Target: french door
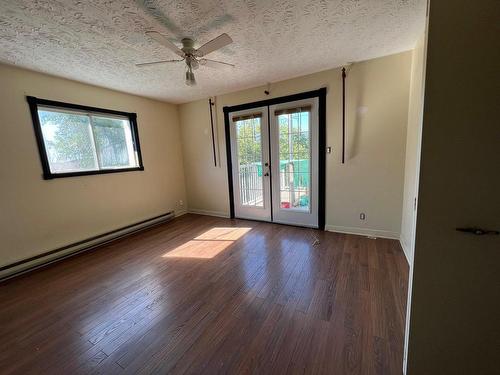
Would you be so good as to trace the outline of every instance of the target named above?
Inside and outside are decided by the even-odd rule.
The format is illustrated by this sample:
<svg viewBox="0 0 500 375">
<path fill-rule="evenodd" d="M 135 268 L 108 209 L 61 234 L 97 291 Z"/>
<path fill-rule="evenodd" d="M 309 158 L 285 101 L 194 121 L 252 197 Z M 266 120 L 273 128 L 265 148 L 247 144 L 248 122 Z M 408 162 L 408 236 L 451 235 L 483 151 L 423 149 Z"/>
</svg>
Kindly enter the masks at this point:
<svg viewBox="0 0 500 375">
<path fill-rule="evenodd" d="M 232 194 L 234 202 L 234 216 L 238 218 L 262 220 L 288 224 L 312 227 L 318 227 L 318 206 L 319 202 L 318 163 L 319 128 L 318 123 L 318 97 L 304 99 L 237 111 L 228 113 L 230 147 L 232 170 Z"/>
<path fill-rule="evenodd" d="M 271 195 L 269 141 L 269 131 L 268 110 L 266 106 L 247 110 L 230 113 L 230 120 L 231 158 L 233 162 L 233 193 L 235 205 L 235 216 L 239 218 L 264 220 L 271 221 Z"/>
</svg>

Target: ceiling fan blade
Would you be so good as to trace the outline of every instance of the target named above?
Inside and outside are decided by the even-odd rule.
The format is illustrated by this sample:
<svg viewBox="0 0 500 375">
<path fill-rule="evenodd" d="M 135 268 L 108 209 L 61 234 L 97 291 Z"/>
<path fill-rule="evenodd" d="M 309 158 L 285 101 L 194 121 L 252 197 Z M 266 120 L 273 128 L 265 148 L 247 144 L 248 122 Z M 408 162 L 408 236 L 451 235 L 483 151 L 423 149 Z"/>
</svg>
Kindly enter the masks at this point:
<svg viewBox="0 0 500 375">
<path fill-rule="evenodd" d="M 173 43 L 169 40 L 163 35 L 155 31 L 149 31 L 145 34 L 152 38 L 160 44 L 166 47 L 178 55 L 184 58 L 185 54 L 185 53 Z"/>
<path fill-rule="evenodd" d="M 233 42 L 231 38 L 225 33 L 224 33 L 219 36 L 206 43 L 196 50 L 195 54 L 200 57 L 205 56 L 210 53 L 223 47 L 232 43 Z"/>
<path fill-rule="evenodd" d="M 222 65 L 229 66 L 234 68 L 235 66 L 236 65 L 220 61 L 207 59 L 200 59 L 199 62 L 202 65 L 216 68 L 221 66 Z"/>
<path fill-rule="evenodd" d="M 179 62 L 183 61 L 183 59 L 179 59 L 175 60 L 164 60 L 152 62 L 142 63 L 134 64 L 138 67 L 143 67 L 153 65 L 166 63 Z"/>
</svg>

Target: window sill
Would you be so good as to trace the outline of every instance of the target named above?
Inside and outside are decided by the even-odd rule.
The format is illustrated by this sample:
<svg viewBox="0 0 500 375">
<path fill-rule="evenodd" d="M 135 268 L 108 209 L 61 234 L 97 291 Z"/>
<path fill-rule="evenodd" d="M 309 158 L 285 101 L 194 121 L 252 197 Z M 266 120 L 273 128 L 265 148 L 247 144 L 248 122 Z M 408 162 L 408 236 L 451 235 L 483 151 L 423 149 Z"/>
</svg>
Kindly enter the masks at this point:
<svg viewBox="0 0 500 375">
<path fill-rule="evenodd" d="M 44 180 L 49 180 L 59 178 L 73 177 L 84 176 L 97 175 L 115 173 L 129 172 L 138 171 L 144 171 L 144 166 L 129 168 L 111 169 L 100 170 L 82 171 L 75 172 L 53 173 L 46 173 L 42 176 Z"/>
</svg>

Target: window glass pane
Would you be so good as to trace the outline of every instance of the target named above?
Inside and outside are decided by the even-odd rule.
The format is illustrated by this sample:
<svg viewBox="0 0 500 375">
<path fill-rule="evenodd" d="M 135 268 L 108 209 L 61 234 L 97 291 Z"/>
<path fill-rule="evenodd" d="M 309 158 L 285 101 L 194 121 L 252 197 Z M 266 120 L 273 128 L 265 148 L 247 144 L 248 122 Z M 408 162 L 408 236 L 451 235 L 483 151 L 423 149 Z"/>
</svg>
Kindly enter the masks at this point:
<svg viewBox="0 0 500 375">
<path fill-rule="evenodd" d="M 302 112 L 300 115 L 300 131 L 303 132 L 308 132 L 309 130 L 309 118 L 310 112 Z"/>
<path fill-rule="evenodd" d="M 98 157 L 101 169 L 109 169 L 116 168 L 133 167 L 137 165 L 130 126 L 128 119 L 121 119 L 92 115 L 92 121 Z"/>
<path fill-rule="evenodd" d="M 37 111 L 49 166 L 51 173 L 56 174 L 76 172 L 84 172 L 139 167 L 138 154 L 135 149 L 133 129 L 128 117 L 85 112 L 71 108 L 40 106 Z"/>
<path fill-rule="evenodd" d="M 241 138 L 245 137 L 245 132 L 246 134 L 245 127 L 245 121 L 237 121 L 236 124 L 237 134 L 237 138 Z"/>
<path fill-rule="evenodd" d="M 257 117 L 251 119 L 239 120 L 235 122 L 237 133 L 238 165 L 239 169 L 240 201 L 242 206 L 246 206 L 263 207 L 264 203 L 263 198 L 262 150 L 261 129 L 261 118 Z"/>
<path fill-rule="evenodd" d="M 300 122 L 301 118 L 300 113 L 294 113 L 286 116 L 289 116 L 291 123 L 291 132 L 296 133 L 300 131 Z"/>
<path fill-rule="evenodd" d="M 51 173 L 72 172 L 93 170 L 98 169 L 97 160 L 93 142 L 92 133 L 88 116 L 83 114 L 59 112 L 52 110 L 39 109 L 38 113 Z"/>
<path fill-rule="evenodd" d="M 286 210 L 290 209 L 310 211 L 310 183 L 311 169 L 310 144 L 309 123 L 310 119 L 309 112 L 295 112 L 297 113 L 283 114 L 278 115 L 279 132 L 280 180 L 280 208 Z"/>
</svg>

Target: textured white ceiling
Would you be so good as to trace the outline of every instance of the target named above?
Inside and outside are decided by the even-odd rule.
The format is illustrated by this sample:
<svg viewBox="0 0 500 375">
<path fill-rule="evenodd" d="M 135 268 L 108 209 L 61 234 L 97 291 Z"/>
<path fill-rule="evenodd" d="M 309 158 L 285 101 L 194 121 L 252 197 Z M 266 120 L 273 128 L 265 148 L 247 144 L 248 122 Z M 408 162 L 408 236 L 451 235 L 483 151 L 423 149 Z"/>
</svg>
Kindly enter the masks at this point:
<svg viewBox="0 0 500 375">
<path fill-rule="evenodd" d="M 359 61 L 411 49 L 419 34 L 423 31 L 426 0 L 221 0 L 180 1 L 176 0 L 51 0 L 0 0 L 0 61 L 43 72 L 109 88 L 177 103 L 185 102 L 336 67 L 351 61 Z M 176 58 L 174 54 L 150 39 L 143 33 L 148 30 L 156 30 L 167 35 L 178 44 L 183 37 L 195 38 L 197 47 L 224 32 L 231 36 L 235 43 L 206 57 L 234 63 L 238 67 L 217 69 L 202 67 L 196 71 L 197 87 L 186 87 L 183 79 L 184 63 L 137 68 L 134 63 Z"/>
</svg>

